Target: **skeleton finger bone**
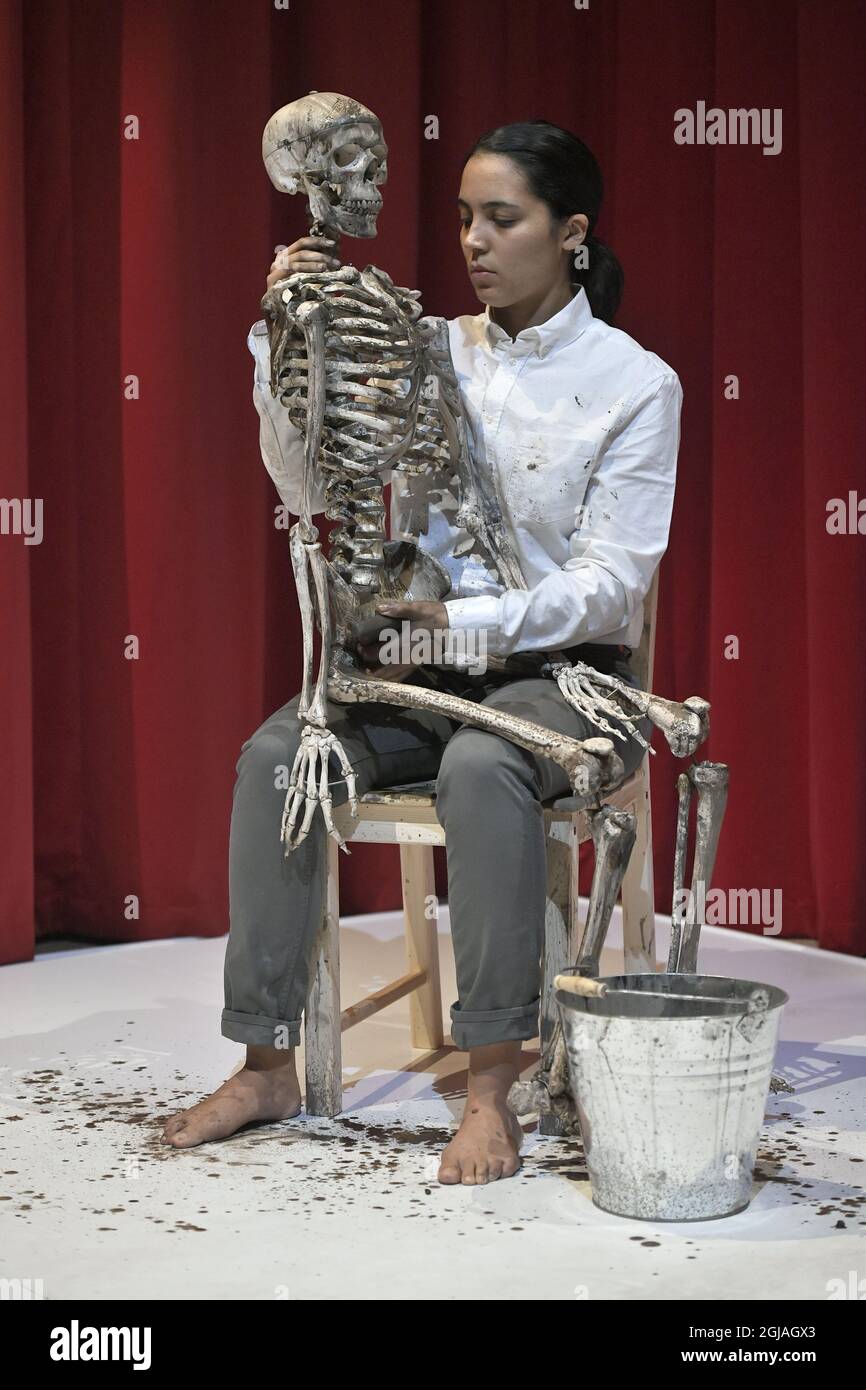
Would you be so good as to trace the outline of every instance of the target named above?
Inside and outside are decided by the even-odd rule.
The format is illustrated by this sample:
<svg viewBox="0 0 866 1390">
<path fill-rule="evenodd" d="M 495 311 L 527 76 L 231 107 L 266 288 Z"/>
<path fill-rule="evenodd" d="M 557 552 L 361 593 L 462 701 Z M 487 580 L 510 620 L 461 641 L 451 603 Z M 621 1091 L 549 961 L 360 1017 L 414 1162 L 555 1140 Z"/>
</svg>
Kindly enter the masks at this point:
<svg viewBox="0 0 866 1390">
<path fill-rule="evenodd" d="M 355 774 L 340 741 L 330 731 L 307 724 L 302 731 L 301 740 L 293 765 L 281 823 L 280 840 L 284 844 L 286 857 L 300 845 L 307 836 L 317 806 L 321 805 L 327 832 L 345 853 L 351 853 L 333 820 L 333 804 L 328 776 L 330 754 L 335 753 L 348 786 L 350 813 L 357 817 L 358 805 Z M 304 811 L 303 820 L 294 839 L 292 833 L 302 807 Z"/>
<path fill-rule="evenodd" d="M 594 685 L 602 685 L 614 691 L 618 702 L 625 701 L 662 731 L 674 755 L 681 758 L 691 756 L 709 735 L 709 703 L 700 697 L 690 696 L 682 704 L 630 686 L 612 675 L 599 672 L 581 662 L 576 662 L 574 667 L 583 674 L 589 675 Z"/>
<path fill-rule="evenodd" d="M 624 713 L 621 705 L 608 698 L 596 687 L 585 670 L 592 670 L 593 677 L 597 674 L 592 667 L 581 671 L 567 663 L 553 663 L 551 670 L 559 687 L 569 704 L 603 731 L 627 742 L 630 735 L 646 750 L 654 754 L 654 750 L 634 723 Z M 609 723 L 607 716 L 616 719 L 625 725 L 626 732 Z"/>
</svg>

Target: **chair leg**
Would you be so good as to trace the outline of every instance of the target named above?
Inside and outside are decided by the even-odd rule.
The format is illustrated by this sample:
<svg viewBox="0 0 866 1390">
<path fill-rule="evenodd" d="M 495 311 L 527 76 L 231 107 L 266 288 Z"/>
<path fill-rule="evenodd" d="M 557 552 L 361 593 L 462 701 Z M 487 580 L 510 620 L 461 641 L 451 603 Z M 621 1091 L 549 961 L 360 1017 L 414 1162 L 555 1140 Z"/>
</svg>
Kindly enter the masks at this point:
<svg viewBox="0 0 866 1390">
<path fill-rule="evenodd" d="M 327 855 L 323 857 L 321 871 L 326 877 L 323 915 L 313 948 L 309 987 L 304 1018 L 305 1076 L 306 1083 L 305 1106 L 307 1114 L 334 1117 L 343 1109 L 342 1087 L 341 1015 L 339 939 L 340 920 L 339 903 L 339 847 L 334 839 L 327 836 Z"/>
<path fill-rule="evenodd" d="M 558 1019 L 558 1012 L 554 997 L 553 978 L 566 967 L 574 963 L 579 853 L 578 816 L 574 815 L 567 822 L 553 821 L 547 826 L 546 847 L 547 869 L 547 898 L 545 916 L 545 941 L 539 1031 L 542 1056 L 547 1047 Z M 562 1132 L 560 1122 L 554 1114 L 540 1114 L 539 1119 L 539 1134 L 558 1135 Z"/>
<path fill-rule="evenodd" d="M 423 968 L 427 973 L 426 981 L 410 994 L 410 1038 L 412 1047 L 427 1050 L 442 1047 L 444 1040 L 439 961 L 437 918 L 429 912 L 429 905 L 436 902 L 433 845 L 405 842 L 400 844 L 400 855 L 407 959 L 410 971 Z"/>
<path fill-rule="evenodd" d="M 656 966 L 651 805 L 649 775 L 646 756 L 641 770 L 642 788 L 636 797 L 633 808 L 637 823 L 635 842 L 623 882 L 621 894 L 623 927 L 624 974 L 654 973 Z"/>
</svg>

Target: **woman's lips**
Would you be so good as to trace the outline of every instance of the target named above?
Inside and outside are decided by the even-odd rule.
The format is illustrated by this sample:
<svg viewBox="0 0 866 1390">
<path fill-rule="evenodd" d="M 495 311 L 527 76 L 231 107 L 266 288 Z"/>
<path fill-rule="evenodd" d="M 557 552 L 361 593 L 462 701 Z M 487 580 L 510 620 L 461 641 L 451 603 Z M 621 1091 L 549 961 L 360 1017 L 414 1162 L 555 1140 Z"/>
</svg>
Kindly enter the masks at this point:
<svg viewBox="0 0 866 1390">
<path fill-rule="evenodd" d="M 485 267 L 477 266 L 470 266 L 470 274 L 475 277 L 482 277 L 486 275 L 491 275 L 495 273 Z"/>
</svg>

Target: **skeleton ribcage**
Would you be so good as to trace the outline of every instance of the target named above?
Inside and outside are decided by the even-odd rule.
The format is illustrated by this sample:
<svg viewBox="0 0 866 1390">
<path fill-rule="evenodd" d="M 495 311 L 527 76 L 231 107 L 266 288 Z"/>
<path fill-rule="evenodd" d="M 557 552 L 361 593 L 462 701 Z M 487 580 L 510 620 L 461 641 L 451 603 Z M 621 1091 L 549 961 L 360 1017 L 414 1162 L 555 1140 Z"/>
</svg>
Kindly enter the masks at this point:
<svg viewBox="0 0 866 1390">
<path fill-rule="evenodd" d="M 338 523 L 331 532 L 330 560 L 353 587 L 377 592 L 386 531 L 382 475 L 391 468 L 403 474 L 448 477 L 453 468 L 435 396 L 440 384 L 435 375 L 425 382 L 425 350 L 414 325 L 420 313 L 415 292 L 384 286 L 381 271 L 372 276 L 370 267 L 351 283 L 326 275 L 293 275 L 270 301 L 275 315 L 272 365 L 277 375 L 280 398 L 295 426 L 306 435 L 309 370 L 303 331 L 295 317 L 299 305 L 314 299 L 327 305 L 329 314 L 325 330 L 325 409 L 317 466 L 326 481 L 326 516 Z M 281 297 L 287 286 L 292 292 L 287 304 Z"/>
</svg>

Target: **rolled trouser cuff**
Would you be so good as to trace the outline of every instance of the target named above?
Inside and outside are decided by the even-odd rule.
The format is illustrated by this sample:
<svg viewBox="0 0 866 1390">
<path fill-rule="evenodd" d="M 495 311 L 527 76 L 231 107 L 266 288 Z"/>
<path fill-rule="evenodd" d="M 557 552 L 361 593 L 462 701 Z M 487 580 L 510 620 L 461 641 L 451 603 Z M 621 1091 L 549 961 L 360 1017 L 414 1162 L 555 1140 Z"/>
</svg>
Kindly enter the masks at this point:
<svg viewBox="0 0 866 1390">
<path fill-rule="evenodd" d="M 540 996 L 534 1003 L 508 1008 L 478 1011 L 462 1011 L 457 1002 L 450 1007 L 451 1034 L 454 1045 L 460 1050 L 514 1040 L 529 1040 L 539 1034 Z"/>
<path fill-rule="evenodd" d="M 301 1019 L 291 1020 L 284 1020 L 224 1009 L 221 1016 L 221 1032 L 223 1036 L 239 1043 L 261 1046 L 277 1047 L 279 1041 L 280 1048 L 298 1047 L 300 1042 Z"/>
</svg>

